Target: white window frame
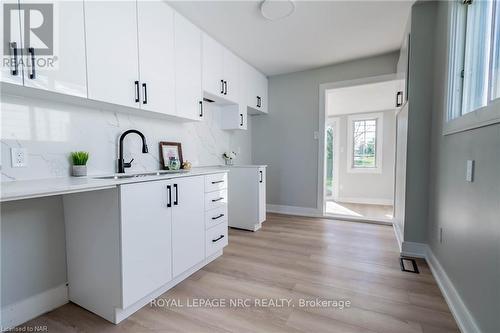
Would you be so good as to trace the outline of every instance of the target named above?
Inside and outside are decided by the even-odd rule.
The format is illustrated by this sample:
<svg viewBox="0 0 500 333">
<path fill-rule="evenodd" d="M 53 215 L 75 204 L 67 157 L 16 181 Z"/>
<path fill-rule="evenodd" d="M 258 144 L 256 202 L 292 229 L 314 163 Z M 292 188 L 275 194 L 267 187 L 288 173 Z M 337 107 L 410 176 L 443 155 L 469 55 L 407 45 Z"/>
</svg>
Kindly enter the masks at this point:
<svg viewBox="0 0 500 333">
<path fill-rule="evenodd" d="M 465 40 L 466 5 L 460 0 L 449 1 L 448 22 L 448 46 L 447 50 L 448 58 L 447 65 L 448 71 L 446 95 L 446 111 L 444 114 L 443 135 L 447 135 L 491 125 L 500 122 L 500 98 L 492 99 L 491 92 L 491 84 L 492 80 L 489 81 L 488 90 L 487 105 L 462 115 L 463 81 L 457 74 L 463 69 L 464 62 Z M 494 45 L 494 38 L 492 38 L 490 59 L 493 59 Z M 490 61 L 489 76 L 491 79 L 493 69 L 493 61 Z"/>
<path fill-rule="evenodd" d="M 347 173 L 361 173 L 378 174 L 382 173 L 383 149 L 383 113 L 366 113 L 368 114 L 353 115 L 349 116 L 347 120 L 348 131 L 347 140 Z M 376 167 L 372 168 L 364 168 L 354 167 L 353 163 L 354 151 L 354 139 L 353 126 L 355 121 L 361 121 L 363 120 L 376 120 L 376 144 L 375 159 Z"/>
</svg>

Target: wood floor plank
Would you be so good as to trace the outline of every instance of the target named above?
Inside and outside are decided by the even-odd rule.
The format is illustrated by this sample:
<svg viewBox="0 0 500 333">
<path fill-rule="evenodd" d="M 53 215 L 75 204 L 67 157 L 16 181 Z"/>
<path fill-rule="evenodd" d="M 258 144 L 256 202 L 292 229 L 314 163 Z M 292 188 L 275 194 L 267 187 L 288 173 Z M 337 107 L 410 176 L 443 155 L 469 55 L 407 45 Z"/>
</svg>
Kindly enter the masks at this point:
<svg viewBox="0 0 500 333">
<path fill-rule="evenodd" d="M 114 325 L 74 304 L 70 303 L 30 321 L 21 326 L 47 326 L 49 332 L 103 332 L 107 333 L 124 332 L 155 333 L 162 332 L 266 332 L 417 333 L 459 333 L 458 328 L 425 260 L 417 260 L 420 274 L 401 272 L 399 265 L 399 252 L 392 227 L 388 226 L 273 214 L 268 214 L 267 220 L 260 231 L 254 233 L 240 230 L 230 229 L 229 244 L 223 255 L 160 297 L 164 299 L 175 299 L 185 306 L 146 306 L 118 325 Z M 334 307 L 300 306 L 301 302 L 316 300 L 350 301 L 350 306 L 343 308 Z M 187 307 L 186 303 L 195 299 L 225 300 L 226 307 Z M 262 299 L 286 300 L 291 303 L 280 307 L 262 306 Z M 230 300 L 245 299 L 250 306 L 227 306 Z"/>
</svg>

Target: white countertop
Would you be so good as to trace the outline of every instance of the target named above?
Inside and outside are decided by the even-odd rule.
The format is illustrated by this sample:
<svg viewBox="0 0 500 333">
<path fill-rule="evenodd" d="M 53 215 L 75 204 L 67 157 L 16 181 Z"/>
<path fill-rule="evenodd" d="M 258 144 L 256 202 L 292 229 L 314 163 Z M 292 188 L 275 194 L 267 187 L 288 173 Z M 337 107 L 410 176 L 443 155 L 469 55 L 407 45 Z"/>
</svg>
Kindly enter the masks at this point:
<svg viewBox="0 0 500 333">
<path fill-rule="evenodd" d="M 95 177 L 112 176 L 115 174 L 107 175 L 95 175 L 84 177 L 62 177 L 42 179 L 25 180 L 1 182 L 1 189 L 0 202 L 34 198 L 72 193 L 106 189 L 115 187 L 124 184 L 168 179 L 217 173 L 230 171 L 224 166 L 215 166 L 213 167 L 193 167 L 189 172 L 175 173 L 164 173 L 166 171 L 151 171 L 151 173 L 156 172 L 162 173 L 161 175 L 156 175 L 117 179 L 100 179 Z"/>
<path fill-rule="evenodd" d="M 226 168 L 230 169 L 231 168 L 254 168 L 267 167 L 267 165 L 241 165 L 235 164 L 237 165 L 222 165 L 218 167 Z"/>
</svg>

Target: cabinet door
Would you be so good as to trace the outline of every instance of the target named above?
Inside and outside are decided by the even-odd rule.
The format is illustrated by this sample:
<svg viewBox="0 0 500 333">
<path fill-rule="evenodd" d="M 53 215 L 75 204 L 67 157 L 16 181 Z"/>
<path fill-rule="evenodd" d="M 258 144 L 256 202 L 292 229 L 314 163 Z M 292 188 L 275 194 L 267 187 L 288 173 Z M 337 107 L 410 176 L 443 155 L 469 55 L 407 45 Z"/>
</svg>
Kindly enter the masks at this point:
<svg viewBox="0 0 500 333">
<path fill-rule="evenodd" d="M 259 72 L 258 73 L 258 92 L 259 102 L 258 109 L 263 113 L 268 113 L 268 81 L 266 76 Z"/>
<path fill-rule="evenodd" d="M 203 112 L 201 112 L 202 90 L 201 82 L 202 70 L 201 66 L 202 62 L 201 57 L 201 31 L 187 20 L 175 12 L 174 17 L 175 51 L 175 69 L 176 115 L 183 118 L 197 120 L 203 119 Z"/>
<path fill-rule="evenodd" d="M 246 105 L 240 104 L 236 105 L 220 106 L 221 114 L 221 129 L 229 130 L 233 130 L 237 129 L 246 130 L 247 128 L 247 124 L 248 118 L 247 109 Z"/>
<path fill-rule="evenodd" d="M 173 237 L 172 241 L 173 257 L 173 277 L 177 276 L 203 260 L 205 256 L 205 234 L 204 211 L 204 176 L 192 177 L 180 178 L 173 181 L 173 186 L 172 233 Z"/>
<path fill-rule="evenodd" d="M 40 55 L 37 51 L 38 45 L 35 40 L 29 44 L 25 41 L 24 50 L 24 62 L 29 65 L 24 67 L 24 82 L 25 86 L 42 89 L 54 92 L 81 97 L 87 97 L 86 66 L 85 48 L 84 13 L 83 0 L 77 1 L 53 1 L 53 7 L 56 14 L 53 19 L 58 21 L 53 23 L 58 26 L 57 33 L 54 37 L 59 39 L 54 41 L 58 45 L 53 55 Z M 33 3 L 33 1 L 25 0 L 20 1 L 21 6 L 26 3 Z M 54 67 L 48 65 L 52 62 Z M 58 58 L 54 61 L 54 57 Z"/>
<path fill-rule="evenodd" d="M 205 33 L 202 38 L 203 42 L 203 90 L 208 93 L 215 96 L 223 96 L 225 91 L 223 81 L 225 80 L 224 75 L 224 47 Z"/>
<path fill-rule="evenodd" d="M 224 61 L 223 66 L 224 72 L 225 88 L 223 96 L 226 99 L 233 102 L 238 102 L 239 95 L 240 89 L 239 85 L 240 79 L 240 59 L 227 49 L 224 49 Z"/>
<path fill-rule="evenodd" d="M 140 81 L 141 85 L 141 109 L 168 114 L 175 114 L 174 46 L 174 11 L 163 1 L 157 0 L 155 1 L 138 1 L 137 4 L 138 15 L 139 57 Z"/>
<path fill-rule="evenodd" d="M 21 35 L 21 24 L 19 7 L 19 3 L 14 0 L 2 0 L 0 6 L 0 14 L 2 18 L 2 22 L 0 25 L 0 36 L 2 36 L 3 44 L 2 50 L 4 55 L 10 54 L 11 56 L 3 58 L 9 60 L 8 66 L 2 66 L 1 71 L 1 81 L 19 85 L 23 85 L 23 74 L 22 55 L 23 45 Z M 10 20 L 10 38 L 4 40 L 4 23 L 3 18 L 7 16 L 7 14 Z"/>
<path fill-rule="evenodd" d="M 123 289 L 123 306 L 127 307 L 168 282 L 172 279 L 172 247 L 172 209 L 167 206 L 171 199 L 169 188 L 170 183 L 162 181 L 129 184 L 120 186 L 121 222 L 121 250 Z"/>
<path fill-rule="evenodd" d="M 266 219 L 266 168 L 264 167 L 260 167 L 258 171 L 259 173 L 259 197 L 258 201 L 259 217 L 259 222 L 261 223 L 265 221 Z"/>
<path fill-rule="evenodd" d="M 88 98 L 130 107 L 138 107 L 140 102 L 138 79 L 139 81 L 138 64 L 137 26 L 136 13 L 136 1 L 85 1 L 85 8 L 88 87 Z"/>
</svg>

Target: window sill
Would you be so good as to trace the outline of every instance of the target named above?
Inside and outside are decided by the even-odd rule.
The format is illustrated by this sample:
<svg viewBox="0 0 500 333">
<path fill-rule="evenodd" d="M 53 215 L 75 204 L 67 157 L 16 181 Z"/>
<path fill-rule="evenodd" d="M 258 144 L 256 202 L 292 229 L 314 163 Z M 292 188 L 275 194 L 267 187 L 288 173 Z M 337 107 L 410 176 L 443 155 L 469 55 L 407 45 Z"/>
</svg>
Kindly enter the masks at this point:
<svg viewBox="0 0 500 333">
<path fill-rule="evenodd" d="M 348 174 L 349 173 L 353 173 L 372 174 L 380 174 L 382 173 L 382 169 L 381 167 L 373 168 L 353 168 L 351 167 L 347 169 Z"/>
<path fill-rule="evenodd" d="M 475 129 L 486 126 L 492 125 L 500 122 L 500 98 L 490 102 L 490 104 L 475 111 L 466 114 L 462 116 L 445 122 L 443 126 L 443 135 L 449 135 Z"/>
</svg>

